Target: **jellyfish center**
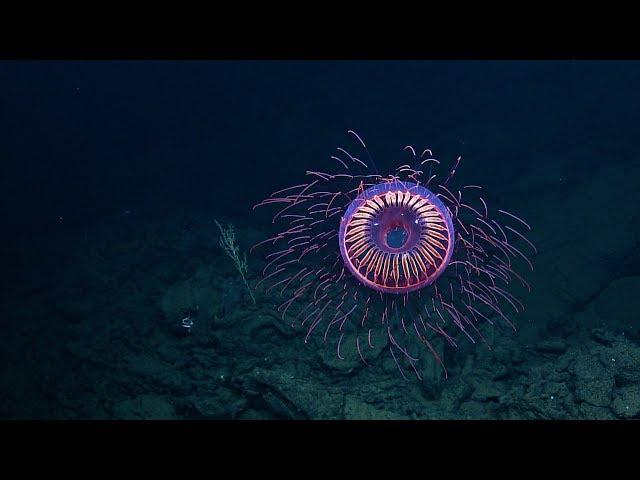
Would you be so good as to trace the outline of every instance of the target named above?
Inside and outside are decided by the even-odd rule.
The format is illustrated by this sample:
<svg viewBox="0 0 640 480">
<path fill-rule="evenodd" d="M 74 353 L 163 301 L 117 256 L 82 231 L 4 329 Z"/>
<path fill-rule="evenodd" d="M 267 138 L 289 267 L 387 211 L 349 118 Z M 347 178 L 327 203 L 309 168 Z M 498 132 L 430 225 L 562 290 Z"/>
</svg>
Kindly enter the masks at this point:
<svg viewBox="0 0 640 480">
<path fill-rule="evenodd" d="M 387 245 L 392 248 L 401 248 L 405 243 L 408 237 L 407 231 L 401 226 L 396 226 L 387 233 L 386 240 Z"/>
<path fill-rule="evenodd" d="M 416 215 L 409 208 L 401 206 L 393 206 L 382 209 L 373 219 L 371 229 L 371 240 L 382 250 L 391 253 L 400 253 L 410 251 L 419 239 L 422 226 L 420 224 Z"/>
</svg>

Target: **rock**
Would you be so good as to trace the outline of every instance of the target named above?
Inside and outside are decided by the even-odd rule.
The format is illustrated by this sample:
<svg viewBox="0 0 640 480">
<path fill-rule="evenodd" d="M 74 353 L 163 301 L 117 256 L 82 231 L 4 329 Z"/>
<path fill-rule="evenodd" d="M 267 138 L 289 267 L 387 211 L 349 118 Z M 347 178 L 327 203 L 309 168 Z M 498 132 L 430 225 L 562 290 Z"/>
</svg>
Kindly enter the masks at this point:
<svg viewBox="0 0 640 480">
<path fill-rule="evenodd" d="M 601 328 L 594 328 L 591 332 L 591 338 L 597 342 L 602 345 L 610 346 L 614 343 L 615 337 L 612 333 L 605 329 Z"/>
<path fill-rule="evenodd" d="M 499 400 L 503 393 L 503 392 L 494 385 L 492 384 L 482 383 L 478 384 L 471 396 L 471 399 L 482 402 L 493 401 Z"/>
<path fill-rule="evenodd" d="M 587 403 L 583 403 L 579 405 L 580 416 L 585 419 L 592 420 L 608 420 L 617 418 L 613 414 L 609 408 L 595 406 Z"/>
<path fill-rule="evenodd" d="M 267 392 L 263 395 L 263 399 L 272 411 L 278 416 L 287 419 L 292 419 L 301 418 L 299 410 L 298 412 L 290 403 L 285 401 L 284 399 L 277 396 L 272 392 Z"/>
<path fill-rule="evenodd" d="M 575 390 L 576 399 L 594 406 L 603 407 L 608 407 L 611 401 L 612 392 L 614 384 L 613 372 L 610 367 L 605 367 L 593 352 L 581 352 L 577 357 L 575 363 L 570 369 L 574 376 Z"/>
<path fill-rule="evenodd" d="M 640 276 L 634 276 L 630 277 L 623 277 L 612 282 L 599 294 L 594 303 L 594 307 L 596 312 L 603 320 L 607 327 L 615 331 L 627 331 L 636 332 L 640 330 L 640 304 L 638 301 L 638 292 L 640 292 Z"/>
<path fill-rule="evenodd" d="M 491 411 L 487 410 L 486 406 L 484 403 L 473 401 L 466 401 L 461 404 L 458 413 L 459 418 L 470 420 L 484 420 L 495 419 L 495 417 Z"/>
<path fill-rule="evenodd" d="M 507 366 L 501 365 L 495 369 L 491 375 L 491 380 L 496 381 L 507 380 L 510 376 L 512 372 L 511 371 Z"/>
<path fill-rule="evenodd" d="M 369 363 L 375 362 L 380 355 L 386 348 L 389 342 L 388 337 L 385 332 L 379 331 L 377 332 L 372 332 L 372 342 L 373 348 L 369 347 L 366 335 L 345 334 L 341 341 L 339 332 L 335 332 L 327 337 L 327 343 L 323 342 L 322 335 L 317 335 L 314 341 L 317 352 L 323 365 L 333 371 L 348 375 L 365 367 L 362 357 Z M 340 357 L 338 357 L 338 342 L 340 341 Z M 358 339 L 360 350 L 358 354 L 358 346 L 355 339 Z M 396 355 L 403 355 L 398 352 Z"/>
<path fill-rule="evenodd" d="M 422 376 L 422 383 L 425 391 L 430 395 L 438 395 L 445 377 L 444 372 L 444 367 L 427 347 L 424 346 L 417 363 L 417 367 Z M 445 354 L 444 349 L 444 340 L 436 339 L 431 341 L 432 347 L 438 355 L 441 360 L 444 359 Z M 468 359 L 472 362 L 473 357 L 469 355 Z"/>
<path fill-rule="evenodd" d="M 203 417 L 215 419 L 234 418 L 246 407 L 247 403 L 246 399 L 238 396 L 228 389 L 224 388 L 218 388 L 213 395 L 207 393 L 201 396 L 195 397 L 191 400 L 191 406 Z"/>
<path fill-rule="evenodd" d="M 253 390 L 259 390 L 260 394 L 267 403 L 281 414 L 292 415 L 292 418 L 336 419 L 341 417 L 342 400 L 343 396 L 340 386 L 335 386 L 331 383 L 325 386 L 306 372 L 297 373 L 288 365 L 281 365 L 269 370 L 258 368 L 249 373 L 244 381 L 244 385 L 248 385 Z"/>
<path fill-rule="evenodd" d="M 193 322 L 198 322 L 205 318 L 213 317 L 216 312 L 220 303 L 219 293 L 217 290 L 220 286 L 220 280 L 215 271 L 209 266 L 203 266 L 198 269 L 194 275 L 186 280 L 178 282 L 167 288 L 165 293 L 160 302 L 160 307 L 168 321 L 179 326 L 181 321 L 190 311 L 199 311 L 198 316 Z"/>
<path fill-rule="evenodd" d="M 247 409 L 241 413 L 237 418 L 240 420 L 271 420 L 275 417 L 268 412 L 264 411 L 260 411 L 251 409 Z"/>
<path fill-rule="evenodd" d="M 175 410 L 172 404 L 165 398 L 158 395 L 144 394 L 131 399 L 122 401 L 114 405 L 114 417 L 121 419 L 171 419 L 176 418 Z"/>
<path fill-rule="evenodd" d="M 613 411 L 618 417 L 625 418 L 632 418 L 640 416 L 640 384 L 617 389 L 611 406 Z"/>
<path fill-rule="evenodd" d="M 396 420 L 407 419 L 410 417 L 403 416 L 396 413 L 376 408 L 369 404 L 353 396 L 347 396 L 345 400 L 344 415 L 345 419 L 352 420 Z"/>
<path fill-rule="evenodd" d="M 539 342 L 534 346 L 535 350 L 544 353 L 560 354 L 565 352 L 567 348 L 566 342 L 563 339 L 557 338 L 555 339 L 550 339 Z"/>
<path fill-rule="evenodd" d="M 130 369 L 136 375 L 144 377 L 152 377 L 164 373 L 167 369 L 171 369 L 171 365 L 168 364 L 150 354 L 145 353 L 143 354 L 133 354 L 127 357 Z"/>
<path fill-rule="evenodd" d="M 177 371 L 171 370 L 167 371 L 154 376 L 154 382 L 156 382 L 158 386 L 165 388 L 173 393 L 182 394 L 188 391 L 190 387 L 181 374 Z"/>
<path fill-rule="evenodd" d="M 569 314 L 571 319 L 571 323 L 570 327 L 584 331 L 590 331 L 606 332 L 603 329 L 604 324 L 602 319 L 595 311 L 593 301 L 586 306 L 584 310 L 574 313 Z M 600 335 L 597 333 L 592 335 L 595 338 Z"/>
<path fill-rule="evenodd" d="M 607 357 L 615 370 L 615 378 L 616 386 L 625 386 L 635 384 L 640 384 L 640 348 L 634 343 L 626 339 L 619 337 L 618 341 L 616 341 L 608 353 Z"/>
<path fill-rule="evenodd" d="M 247 321 L 243 322 L 243 334 L 249 337 L 254 338 L 263 335 L 269 336 L 280 335 L 286 338 L 296 337 L 297 333 L 290 325 L 285 324 L 280 317 L 276 316 L 273 312 L 265 311 L 267 312 L 261 312 L 251 316 Z"/>
<path fill-rule="evenodd" d="M 509 366 L 521 364 L 525 359 L 523 352 L 523 346 L 521 343 L 515 342 L 511 337 L 501 336 L 495 345 L 492 354 L 494 359 L 499 363 Z"/>
<path fill-rule="evenodd" d="M 461 404 L 470 398 L 474 390 L 472 386 L 461 378 L 453 378 L 448 381 L 445 388 L 443 390 L 441 395 L 440 402 L 444 409 L 450 412 L 456 412 L 459 408 Z"/>
<path fill-rule="evenodd" d="M 584 198 L 589 197 L 589 192 L 604 191 L 620 177 L 620 167 L 616 165 L 602 165 L 596 174 L 585 177 L 584 181 L 573 183 L 571 191 L 561 187 L 554 190 L 559 196 L 552 203 L 555 207 L 545 213 L 544 221 L 541 217 L 538 225 L 545 224 L 544 238 L 536 243 L 540 253 L 535 259 L 535 272 L 527 272 L 527 279 L 533 287 L 536 301 L 528 307 L 518 319 L 520 325 L 532 319 L 532 324 L 542 324 L 538 320 L 551 311 L 558 315 L 580 310 L 607 284 L 612 280 L 611 276 L 616 263 L 621 263 L 628 254 L 638 247 L 634 244 L 638 236 L 640 222 L 637 221 L 637 209 L 633 203 L 614 209 L 604 201 L 584 209 Z M 638 191 L 640 164 L 631 161 L 618 193 L 619 198 L 632 198 Z M 624 227 L 624 234 L 596 235 L 584 235 L 585 225 L 597 225 L 601 232 L 620 232 Z M 528 178 L 522 174 L 520 187 L 530 192 L 533 187 L 527 184 Z M 621 303 L 616 309 L 604 308 L 610 312 L 618 312 L 623 308 Z M 517 211 L 526 217 L 527 212 L 525 208 Z M 638 309 L 638 302 L 632 302 L 633 308 Z M 591 316 L 585 316 L 585 321 L 592 320 Z M 629 323 L 628 314 L 623 321 Z M 530 218 L 532 223 L 536 223 L 536 218 Z M 557 187 L 564 184 L 556 182 Z"/>
</svg>

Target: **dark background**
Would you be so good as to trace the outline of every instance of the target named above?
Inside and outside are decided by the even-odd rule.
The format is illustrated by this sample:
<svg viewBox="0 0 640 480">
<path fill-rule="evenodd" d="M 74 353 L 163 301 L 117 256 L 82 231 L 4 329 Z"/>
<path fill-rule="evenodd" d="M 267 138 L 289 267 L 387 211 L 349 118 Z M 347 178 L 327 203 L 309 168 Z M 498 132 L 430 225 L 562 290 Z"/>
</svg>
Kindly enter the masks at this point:
<svg viewBox="0 0 640 480">
<path fill-rule="evenodd" d="M 47 61 L 0 61 L 0 214 L 5 228 L 15 236 L 40 234 L 61 226 L 84 226 L 124 211 L 140 212 L 178 208 L 202 208 L 219 215 L 242 216 L 267 193 L 298 181 L 307 169 L 322 169 L 335 147 L 346 142 L 346 131 L 353 128 L 364 138 L 382 170 L 395 165 L 403 145 L 429 146 L 448 159 L 462 152 L 479 169 L 484 161 L 515 173 L 522 162 L 538 161 L 535 153 L 550 149 L 558 153 L 585 145 L 610 159 L 623 156 L 634 143 L 640 119 L 637 87 L 640 83 L 640 63 L 595 61 L 437 61 L 429 62 L 407 61 Z M 523 160 L 522 149 L 532 153 Z"/>
</svg>

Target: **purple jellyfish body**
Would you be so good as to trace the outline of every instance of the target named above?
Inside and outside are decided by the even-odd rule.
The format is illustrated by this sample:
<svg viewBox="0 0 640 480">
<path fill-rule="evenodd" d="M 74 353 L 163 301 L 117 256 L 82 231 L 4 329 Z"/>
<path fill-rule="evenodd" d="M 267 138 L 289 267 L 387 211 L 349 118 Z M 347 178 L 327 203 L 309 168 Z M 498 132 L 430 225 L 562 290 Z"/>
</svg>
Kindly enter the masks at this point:
<svg viewBox="0 0 640 480">
<path fill-rule="evenodd" d="M 403 376 L 402 364 L 408 365 L 420 379 L 418 361 L 421 350 L 428 350 L 446 372 L 438 342 L 456 347 L 461 337 L 475 344 L 478 338 L 491 347 L 481 332 L 481 322 L 502 321 L 515 330 L 507 311 L 520 312 L 525 307 L 511 291 L 517 287 L 530 291 L 530 286 L 518 271 L 521 263 L 533 269 L 532 263 L 517 244 L 523 243 L 535 253 L 535 247 L 519 229 L 530 229 L 529 225 L 517 216 L 504 210 L 491 211 L 480 194 L 481 187 L 476 185 L 451 186 L 461 157 L 440 181 L 436 170 L 440 163 L 427 148 L 419 156 L 412 147 L 406 146 L 409 161 L 387 176 L 371 172 L 369 164 L 341 147 L 332 157 L 338 171 L 330 173 L 307 171 L 310 181 L 277 191 L 255 206 L 280 205 L 272 221 L 286 223 L 286 229 L 252 247 L 269 246 L 261 283 L 267 284 L 265 293 L 283 298 L 278 309 L 283 319 L 306 330 L 305 343 L 313 332 L 319 331 L 325 343 L 335 336 L 337 355 L 342 359 L 348 339 L 363 363 L 369 366 L 368 358 L 375 356 L 379 345 L 385 345 Z M 358 135 L 349 130 L 374 166 L 366 146 Z"/>
<path fill-rule="evenodd" d="M 392 181 L 379 184 L 368 189 L 351 202 L 341 220 L 338 238 L 342 257 L 350 272 L 366 286 L 385 293 L 404 294 L 424 287 L 434 282 L 445 270 L 453 254 L 454 232 L 452 220 L 444 204 L 430 190 L 411 182 Z"/>
</svg>

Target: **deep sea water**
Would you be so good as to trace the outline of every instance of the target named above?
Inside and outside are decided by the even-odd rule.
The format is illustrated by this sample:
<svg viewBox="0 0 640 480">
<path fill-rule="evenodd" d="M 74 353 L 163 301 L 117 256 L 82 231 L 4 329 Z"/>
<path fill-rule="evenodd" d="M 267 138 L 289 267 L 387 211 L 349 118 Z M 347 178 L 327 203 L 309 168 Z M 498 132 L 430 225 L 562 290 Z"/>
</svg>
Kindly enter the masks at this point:
<svg viewBox="0 0 640 480">
<path fill-rule="evenodd" d="M 1 251 L 0 419 L 174 418 L 261 419 L 585 419 L 640 418 L 640 259 L 638 255 L 640 166 L 636 132 L 640 119 L 640 64 L 636 62 L 0 62 L 0 159 L 1 212 L 5 227 Z M 278 299 L 258 289 L 254 306 L 232 262 L 219 247 L 216 220 L 233 224 L 243 252 L 274 230 L 269 215 L 250 208 L 274 190 L 299 183 L 306 170 L 327 170 L 333 149 L 346 143 L 346 130 L 355 129 L 366 141 L 380 170 L 396 169 L 404 146 L 429 147 L 444 164 L 464 155 L 458 174 L 467 183 L 484 185 L 487 200 L 527 218 L 538 250 L 525 312 L 513 318 L 519 330 L 485 328 L 494 348 L 464 343 L 445 352 L 448 378 L 426 361 L 424 381 L 402 379 L 393 363 L 382 355 L 370 368 L 357 361 L 336 359 L 334 345 L 323 345 L 320 334 L 305 345 L 304 334 L 279 320 Z M 256 285 L 265 260 L 256 254 L 248 257 L 249 283 Z"/>
</svg>

